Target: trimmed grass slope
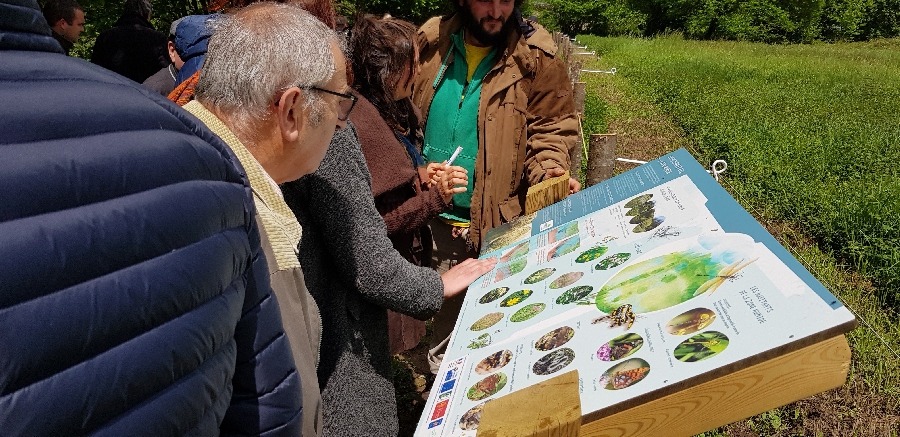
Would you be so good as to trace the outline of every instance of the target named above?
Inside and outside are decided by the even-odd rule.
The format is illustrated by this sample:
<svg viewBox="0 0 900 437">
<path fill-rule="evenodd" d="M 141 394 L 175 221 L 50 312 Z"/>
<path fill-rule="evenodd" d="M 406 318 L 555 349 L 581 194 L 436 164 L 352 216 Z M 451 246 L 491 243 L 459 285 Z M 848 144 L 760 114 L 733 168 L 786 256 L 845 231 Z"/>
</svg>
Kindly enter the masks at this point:
<svg viewBox="0 0 900 437">
<path fill-rule="evenodd" d="M 723 184 L 802 263 L 859 316 L 861 326 L 848 335 L 854 355 L 847 384 L 839 388 L 703 434 L 703 436 L 771 436 L 816 435 L 900 436 L 900 363 L 894 352 L 900 351 L 900 325 L 897 315 L 900 237 L 900 179 L 897 168 L 900 149 L 900 41 L 804 46 L 771 46 L 750 43 L 685 41 L 676 36 L 654 39 L 578 37 L 603 58 L 587 62 L 584 68 L 605 69 L 617 66 L 617 75 L 585 75 L 589 96 L 594 93 L 606 102 L 594 123 L 620 135 L 617 156 L 648 160 L 684 145 L 702 161 L 723 158 L 730 162 Z"/>
<path fill-rule="evenodd" d="M 826 248 L 882 287 L 882 299 L 892 305 L 900 304 L 900 40 L 886 40 L 870 43 L 800 46 L 776 46 L 752 43 L 687 41 L 675 36 L 651 40 L 585 37 L 580 38 L 624 76 L 633 90 L 672 116 L 705 159 L 727 159 L 739 193 L 773 217 L 795 223 Z"/>
</svg>

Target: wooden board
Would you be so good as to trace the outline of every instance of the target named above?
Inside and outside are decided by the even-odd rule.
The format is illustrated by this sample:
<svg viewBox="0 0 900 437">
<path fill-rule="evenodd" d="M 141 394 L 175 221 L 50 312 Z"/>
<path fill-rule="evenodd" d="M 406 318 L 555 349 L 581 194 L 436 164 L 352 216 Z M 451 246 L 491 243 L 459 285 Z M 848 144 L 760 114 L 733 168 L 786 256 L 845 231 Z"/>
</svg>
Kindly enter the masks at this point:
<svg viewBox="0 0 900 437">
<path fill-rule="evenodd" d="M 657 436 L 664 435 L 668 437 L 690 436 L 755 415 L 842 385 L 846 380 L 851 357 L 851 352 L 845 337 L 840 335 L 718 378 L 582 425 L 578 433 L 569 424 L 575 412 L 580 416 L 580 404 L 576 407 L 579 382 L 576 370 L 486 403 L 478 435 L 492 437 L 508 436 L 623 437 Z"/>
<path fill-rule="evenodd" d="M 568 372 L 535 385 L 486 403 L 478 431 L 478 437 L 507 437 L 530 436 L 553 437 L 578 437 L 582 420 L 579 390 L 578 370 Z"/>
<path fill-rule="evenodd" d="M 851 352 L 844 336 L 840 335 L 713 380 L 583 425 L 581 435 L 593 437 L 690 436 L 755 415 L 842 385 L 846 380 L 851 357 Z"/>
</svg>

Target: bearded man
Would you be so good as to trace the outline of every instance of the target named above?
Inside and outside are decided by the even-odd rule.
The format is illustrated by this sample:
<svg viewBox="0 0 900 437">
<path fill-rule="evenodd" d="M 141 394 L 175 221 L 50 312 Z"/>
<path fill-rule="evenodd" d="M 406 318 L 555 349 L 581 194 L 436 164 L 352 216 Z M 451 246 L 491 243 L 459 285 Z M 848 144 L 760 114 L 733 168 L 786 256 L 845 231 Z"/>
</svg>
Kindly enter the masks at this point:
<svg viewBox="0 0 900 437">
<path fill-rule="evenodd" d="M 571 86 L 564 63 L 554 55 L 557 49 L 550 34 L 535 22 L 523 19 L 518 7 L 523 0 L 452 0 L 457 12 L 448 16 L 431 18 L 418 32 L 421 72 L 414 86 L 413 102 L 423 111 L 425 140 L 423 154 L 428 162 L 445 162 L 459 146 L 463 148 L 452 164 L 466 168 L 475 179 L 466 192 L 453 196 L 453 209 L 431 223 L 435 245 L 432 263 L 441 272 L 460 260 L 477 255 L 486 231 L 523 214 L 527 189 L 545 179 L 563 175 L 569 168 L 569 150 L 576 145 L 578 126 Z M 429 359 L 433 373 L 437 371 L 464 296 L 460 294 L 452 301 L 446 301 L 434 321 L 434 332 Z M 570 179 L 570 193 L 580 189 L 578 181 Z"/>
</svg>

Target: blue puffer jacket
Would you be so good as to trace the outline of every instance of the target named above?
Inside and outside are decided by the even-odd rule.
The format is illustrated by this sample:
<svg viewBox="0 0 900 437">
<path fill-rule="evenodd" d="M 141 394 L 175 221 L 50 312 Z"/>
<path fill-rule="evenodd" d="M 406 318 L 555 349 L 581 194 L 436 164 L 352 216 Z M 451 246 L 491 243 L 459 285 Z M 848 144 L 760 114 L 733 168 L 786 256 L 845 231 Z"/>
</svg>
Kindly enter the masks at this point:
<svg viewBox="0 0 900 437">
<path fill-rule="evenodd" d="M 282 326 L 259 239 L 248 181 L 232 151 L 195 118 L 157 94 L 100 67 L 59 54 L 34 0 L 0 0 L 0 183 L 0 436 L 106 435 L 111 436 L 238 435 L 300 435 L 300 382 Z M 8 24 L 12 16 L 37 18 Z"/>
</svg>

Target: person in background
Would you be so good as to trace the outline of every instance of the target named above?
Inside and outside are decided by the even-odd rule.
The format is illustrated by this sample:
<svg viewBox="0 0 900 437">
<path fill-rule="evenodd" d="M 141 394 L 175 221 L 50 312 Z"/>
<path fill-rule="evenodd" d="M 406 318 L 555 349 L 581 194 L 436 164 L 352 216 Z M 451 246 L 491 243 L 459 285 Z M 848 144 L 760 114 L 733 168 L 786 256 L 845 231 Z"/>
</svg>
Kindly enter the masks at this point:
<svg viewBox="0 0 900 437">
<path fill-rule="evenodd" d="M 208 40 L 212 33 L 215 20 L 221 14 L 211 14 L 209 15 L 194 15 L 186 17 L 179 24 L 177 29 L 174 47 L 183 64 L 176 76 L 175 83 L 176 87 L 200 70 L 203 64 L 207 50 Z"/>
<path fill-rule="evenodd" d="M 161 94 L 161 95 L 166 96 L 171 93 L 175 86 L 176 75 L 180 70 L 184 63 L 175 48 L 176 31 L 178 24 L 186 17 L 182 17 L 172 23 L 169 32 L 167 46 L 168 55 L 171 62 L 168 66 L 161 69 L 141 84 Z"/>
<path fill-rule="evenodd" d="M 406 149 L 396 133 L 399 125 L 389 126 L 372 102 L 362 100 L 360 94 L 343 94 L 349 101 L 358 100 L 357 105 L 362 112 L 349 115 L 373 132 L 365 132 L 351 123 L 335 135 L 321 164 L 314 173 L 282 186 L 286 201 L 304 228 L 298 256 L 306 274 L 306 282 L 321 311 L 323 323 L 322 351 L 318 371 L 324 407 L 324 434 L 330 436 L 396 436 L 399 428 L 391 362 L 388 345 L 388 309 L 423 321 L 434 314 L 446 299 L 459 293 L 494 266 L 496 259 L 465 261 L 441 275 L 429 268 L 416 266 L 405 259 L 388 236 L 388 229 L 375 204 L 372 190 L 388 189 L 379 197 L 386 212 L 416 190 L 418 174 Z M 406 41 L 406 51 L 397 40 L 413 35 L 405 31 L 407 23 L 361 16 L 352 30 L 354 54 L 368 42 L 373 42 L 373 51 L 383 51 L 386 40 L 397 43 L 409 59 L 405 62 L 391 52 L 392 63 L 388 66 L 393 75 L 367 78 L 369 84 L 383 79 L 390 81 L 377 86 L 388 94 L 379 97 L 396 104 L 398 93 L 408 92 L 408 76 L 414 72 L 411 40 Z M 447 206 L 441 192 L 436 189 L 414 202 L 427 211 L 419 212 L 409 210 L 403 213 L 409 221 L 392 221 L 393 230 L 401 230 L 396 241 L 405 254 L 412 255 L 412 233 L 419 230 L 424 221 L 418 214 L 432 215 Z M 368 149 L 396 157 L 396 170 L 400 178 L 371 177 L 360 143 L 370 141 Z M 452 185 L 465 182 L 464 174 L 453 180 L 447 170 L 444 191 L 453 191 Z M 399 123 L 395 117 L 406 113 L 397 111 L 389 123 Z M 354 69 L 358 69 L 359 58 L 353 60 Z M 378 173 L 391 170 L 379 166 Z M 387 158 L 380 164 L 390 165 Z"/>
<path fill-rule="evenodd" d="M 176 87 L 167 97 L 181 107 L 193 99 L 194 91 L 200 75 L 199 69 L 202 65 L 203 55 L 205 54 L 206 46 L 205 42 L 191 49 L 191 57 L 196 57 L 196 69 L 190 75 L 186 74 L 188 67 L 182 67 L 183 74 L 176 77 Z M 297 3 L 331 29 L 335 29 L 335 11 L 331 0 L 305 0 L 301 1 L 289 1 L 293 3 Z M 209 11 L 218 12 L 243 7 L 255 2 L 257 0 L 211 0 L 208 7 Z M 182 54 L 183 59 L 187 62 L 187 54 Z M 180 44 L 176 40 L 176 49 Z M 201 33 L 197 37 L 204 37 Z M 185 45 L 186 52 L 189 46 Z M 215 16 L 206 16 L 211 18 Z"/>
<path fill-rule="evenodd" d="M 466 192 L 454 196 L 453 209 L 431 223 L 435 241 L 434 266 L 441 271 L 470 256 L 477 256 L 486 231 L 523 215 L 527 189 L 545 179 L 564 175 L 569 168 L 569 150 L 573 148 L 579 133 L 572 91 L 564 63 L 555 56 L 556 47 L 550 34 L 538 24 L 522 19 L 518 7 L 523 0 L 451 0 L 456 12 L 448 16 L 432 18 L 421 27 L 418 33 L 422 71 L 414 85 L 413 102 L 425 113 L 423 154 L 427 162 L 442 162 L 452 155 L 459 145 L 463 148 L 455 164 L 467 169 L 474 184 L 469 185 Z M 461 296 L 443 307 L 434 320 L 434 333 L 428 358 L 433 372 L 437 371 L 462 303 Z M 576 179 L 569 179 L 570 193 L 581 189 Z"/>
<path fill-rule="evenodd" d="M 344 59 L 337 34 L 296 4 L 253 3 L 235 13 L 217 17 L 216 29 L 209 41 L 204 65 L 195 90 L 194 99 L 183 107 L 199 119 L 228 144 L 237 156 L 249 178 L 256 208 L 262 244 L 268 264 L 268 273 L 280 306 L 285 329 L 302 382 L 303 394 L 303 436 L 322 435 L 322 403 L 316 372 L 323 349 L 322 316 L 306 285 L 314 276 L 298 259 L 298 244 L 309 235 L 301 226 L 285 202 L 279 185 L 313 172 L 319 165 L 336 130 L 343 127 L 354 102 L 343 94 L 348 91 Z"/>
<path fill-rule="evenodd" d="M 0 173 L 0 258 L 0 410 L 0 436 L 143 436 L 222 435 L 297 436 L 301 427 L 301 386 L 268 277 L 248 180 L 228 145 L 178 107 L 125 78 L 79 59 L 65 57 L 42 17 L 35 0 L 0 0 L 0 91 L 5 105 L 0 106 L 0 158 L 6 167 Z"/>
<path fill-rule="evenodd" d="M 349 24 L 348 17 L 341 15 L 337 15 L 335 18 L 335 31 L 342 33 L 347 33 Z"/>
<path fill-rule="evenodd" d="M 51 28 L 53 38 L 57 40 L 67 55 L 71 50 L 84 30 L 85 16 L 83 9 L 75 0 L 49 0 L 44 4 L 43 11 L 43 15 L 47 23 Z"/>
<path fill-rule="evenodd" d="M 122 75 L 136 82 L 141 83 L 160 69 L 165 67 L 171 62 L 166 50 L 167 44 L 167 36 L 153 29 L 149 21 L 152 11 L 150 0 L 125 0 L 123 14 L 116 22 L 113 28 L 105 30 L 99 34 L 96 40 L 91 58 L 91 62 Z"/>
<path fill-rule="evenodd" d="M 464 192 L 468 181 L 465 170 L 460 167 L 453 167 L 441 172 L 442 178 L 432 190 L 425 189 L 424 171 L 425 163 L 419 151 L 421 147 L 421 132 L 418 128 L 418 112 L 409 99 L 414 81 L 418 72 L 418 51 L 415 44 L 416 26 L 404 21 L 395 19 L 380 19 L 374 16 L 361 16 L 355 24 L 349 46 L 355 89 L 359 100 L 356 110 L 351 117 L 372 179 L 372 191 L 376 206 L 386 225 L 388 235 L 397 251 L 415 265 L 429 267 L 431 262 L 432 242 L 428 221 L 450 208 L 453 194 Z M 425 334 L 425 322 L 393 311 L 388 311 L 390 350 L 392 355 L 414 347 Z"/>
</svg>

